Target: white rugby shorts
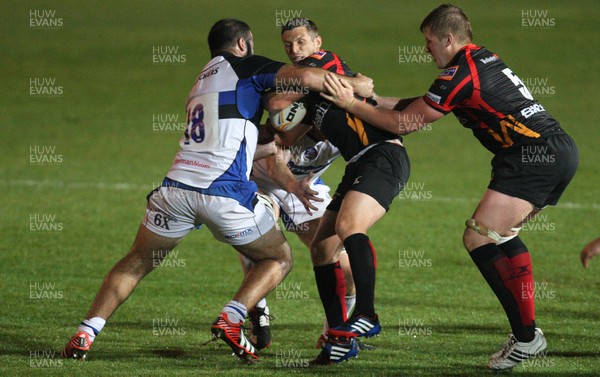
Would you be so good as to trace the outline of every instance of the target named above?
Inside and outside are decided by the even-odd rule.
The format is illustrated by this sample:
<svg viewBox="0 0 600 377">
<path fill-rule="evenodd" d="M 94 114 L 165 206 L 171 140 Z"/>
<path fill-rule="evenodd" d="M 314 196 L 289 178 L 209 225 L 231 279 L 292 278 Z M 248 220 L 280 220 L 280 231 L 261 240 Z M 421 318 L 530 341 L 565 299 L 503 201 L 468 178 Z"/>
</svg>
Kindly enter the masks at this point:
<svg viewBox="0 0 600 377">
<path fill-rule="evenodd" d="M 148 202 L 145 216 L 142 222 L 144 226 L 154 233 L 166 237 L 177 238 L 185 236 L 193 229 L 205 225 L 210 229 L 216 239 L 231 245 L 244 245 L 256 240 L 275 226 L 276 221 L 270 203 L 256 194 L 256 185 L 252 182 L 248 182 L 224 186 L 220 188 L 210 190 L 210 195 L 205 192 L 181 188 L 182 184 L 172 181 L 174 185 L 170 183 L 156 189 L 148 195 Z"/>
</svg>

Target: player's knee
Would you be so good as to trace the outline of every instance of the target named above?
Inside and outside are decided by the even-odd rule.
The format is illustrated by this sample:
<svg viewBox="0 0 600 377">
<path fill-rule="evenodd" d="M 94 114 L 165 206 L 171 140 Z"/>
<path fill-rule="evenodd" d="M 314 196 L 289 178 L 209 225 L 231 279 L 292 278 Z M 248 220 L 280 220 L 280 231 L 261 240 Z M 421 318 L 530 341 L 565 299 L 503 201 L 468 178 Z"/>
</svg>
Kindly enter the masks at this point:
<svg viewBox="0 0 600 377">
<path fill-rule="evenodd" d="M 471 251 L 472 249 L 472 245 L 474 244 L 473 239 L 473 232 L 468 228 L 467 227 L 464 231 L 462 239 L 463 243 L 463 245 L 467 251 Z"/>
<path fill-rule="evenodd" d="M 311 259 L 314 266 L 321 266 L 329 264 L 334 262 L 331 255 L 329 254 L 327 249 L 325 243 L 320 241 L 316 242 L 312 241 L 310 247 Z"/>
<path fill-rule="evenodd" d="M 293 266 L 293 260 L 291 250 L 289 243 L 285 242 L 282 246 L 283 249 L 280 258 L 278 258 L 278 261 L 281 267 L 281 271 L 285 277 L 291 270 Z"/>
<path fill-rule="evenodd" d="M 512 228 L 507 232 L 500 232 L 490 228 L 474 219 L 469 219 L 466 223 L 466 228 L 463 234 L 463 244 L 469 252 L 480 246 L 491 243 L 495 243 L 496 245 L 500 245 L 509 241 L 518 236 L 518 234 L 521 228 Z"/>
<path fill-rule="evenodd" d="M 353 234 L 358 233 L 366 233 L 362 226 L 361 226 L 353 219 L 338 217 L 335 226 L 335 231 L 338 236 L 342 240 Z"/>
</svg>

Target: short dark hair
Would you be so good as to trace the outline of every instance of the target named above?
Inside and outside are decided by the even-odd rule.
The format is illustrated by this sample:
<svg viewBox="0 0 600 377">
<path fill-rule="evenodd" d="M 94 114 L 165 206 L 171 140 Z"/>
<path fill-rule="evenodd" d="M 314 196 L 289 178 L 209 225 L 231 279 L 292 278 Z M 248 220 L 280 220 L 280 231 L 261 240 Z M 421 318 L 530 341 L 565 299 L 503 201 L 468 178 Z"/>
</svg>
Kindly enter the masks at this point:
<svg viewBox="0 0 600 377">
<path fill-rule="evenodd" d="M 239 20 L 231 18 L 223 19 L 216 22 L 212 27 L 208 35 L 208 41 L 209 49 L 211 53 L 211 57 L 217 56 L 219 52 L 227 49 L 234 48 L 237 42 L 240 38 L 244 38 L 248 42 L 251 38 L 251 31 L 248 24 Z"/>
<path fill-rule="evenodd" d="M 472 40 L 472 30 L 470 22 L 463 10 L 451 4 L 442 4 L 430 12 L 422 22 L 420 28 L 421 32 L 425 33 L 425 29 L 429 29 L 431 33 L 441 40 L 448 34 L 452 34 L 462 43 L 468 42 Z"/>
<path fill-rule="evenodd" d="M 285 31 L 289 31 L 301 27 L 305 27 L 309 33 L 312 33 L 315 37 L 319 35 L 319 31 L 317 25 L 311 20 L 307 18 L 294 18 L 289 20 L 282 26 L 281 31 L 282 35 Z"/>
</svg>

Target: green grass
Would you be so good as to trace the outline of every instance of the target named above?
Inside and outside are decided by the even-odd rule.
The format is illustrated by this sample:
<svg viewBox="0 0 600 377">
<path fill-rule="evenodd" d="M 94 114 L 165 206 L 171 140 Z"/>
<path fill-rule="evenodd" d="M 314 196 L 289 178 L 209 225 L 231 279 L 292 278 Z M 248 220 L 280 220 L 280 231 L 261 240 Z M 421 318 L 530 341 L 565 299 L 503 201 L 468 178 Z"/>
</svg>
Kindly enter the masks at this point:
<svg viewBox="0 0 600 377">
<path fill-rule="evenodd" d="M 293 10 L 318 22 L 326 45 L 348 61 L 354 69 L 374 78 L 378 94 L 406 97 L 423 94 L 437 71 L 432 65 L 399 64 L 399 46 L 423 46 L 423 38 L 417 30 L 421 20 L 438 2 L 327 2 L 227 1 L 103 1 L 81 2 L 71 1 L 5 1 L 0 4 L 2 92 L 0 118 L 2 163 L 0 167 L 0 255 L 2 304 L 0 308 L 0 375 L 195 375 L 284 376 L 295 374 L 484 376 L 486 359 L 502 344 L 509 329 L 501 308 L 461 245 L 461 233 L 488 181 L 490 155 L 450 116 L 435 124 L 431 130 L 405 138 L 412 162 L 412 182 L 421 184 L 431 199 L 418 201 L 396 199 L 388 215 L 370 231 L 379 259 L 376 303 L 385 332 L 372 342 L 379 350 L 362 353 L 357 360 L 330 368 L 288 368 L 281 365 L 291 360 L 300 365 L 318 353 L 313 347 L 320 330 L 322 315 L 308 254 L 293 234 L 288 237 L 294 251 L 295 267 L 285 282 L 298 299 L 285 299 L 274 291 L 269 300 L 273 315 L 274 342 L 256 366 L 239 365 L 224 346 L 205 345 L 211 322 L 242 281 L 236 255 L 229 246 L 214 241 L 207 230 L 193 232 L 177 249 L 169 264 L 151 274 L 109 321 L 85 363 L 54 359 L 82 319 L 106 272 L 127 252 L 144 211 L 145 195 L 163 178 L 177 149 L 178 132 L 153 132 L 153 114 L 177 114 L 181 123 L 186 94 L 207 58 L 206 35 L 210 26 L 221 17 L 236 17 L 248 21 L 255 34 L 256 52 L 284 61 L 275 11 Z M 597 147 L 600 139 L 597 128 L 598 49 L 600 4 L 594 1 L 534 1 L 502 2 L 458 1 L 472 19 L 476 42 L 499 54 L 521 78 L 545 78 L 556 93 L 540 100 L 577 141 L 581 156 L 580 170 L 557 208 L 549 208 L 539 226 L 521 234 L 533 253 L 536 280 L 542 285 L 537 303 L 538 324 L 546 331 L 550 357 L 515 369 L 514 374 L 546 376 L 597 375 L 600 352 L 599 261 L 594 260 L 590 271 L 581 270 L 578 251 L 597 235 L 600 211 Z M 176 46 L 187 59 L 182 65 L 152 65 L 152 46 Z M 64 25 L 58 29 L 30 29 L 30 10 L 54 10 Z M 522 29 L 522 10 L 546 10 L 556 25 L 548 29 Z M 30 97 L 31 78 L 54 78 L 63 91 L 60 97 Z M 57 164 L 30 164 L 30 147 L 53 147 Z M 418 250 L 429 267 L 402 268 L 402 254 Z M 50 216 L 54 231 L 31 231 L 34 216 Z M 175 320 L 171 335 L 154 335 L 155 321 Z M 344 170 L 339 160 L 324 178 L 334 187 Z M 40 286 L 48 298 L 34 300 Z"/>
</svg>

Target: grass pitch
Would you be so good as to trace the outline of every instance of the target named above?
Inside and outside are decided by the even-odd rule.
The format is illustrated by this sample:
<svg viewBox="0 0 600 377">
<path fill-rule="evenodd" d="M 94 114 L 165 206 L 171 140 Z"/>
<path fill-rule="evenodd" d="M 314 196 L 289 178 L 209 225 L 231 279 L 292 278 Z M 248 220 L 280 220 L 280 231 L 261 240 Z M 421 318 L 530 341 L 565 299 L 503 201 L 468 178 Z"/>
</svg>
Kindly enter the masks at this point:
<svg viewBox="0 0 600 377">
<path fill-rule="evenodd" d="M 210 324 L 241 282 L 240 268 L 232 248 L 214 241 L 207 230 L 195 231 L 140 286 L 110 320 L 84 363 L 58 359 L 60 351 L 83 317 L 108 269 L 128 251 L 145 207 L 145 195 L 162 180 L 174 156 L 184 118 L 184 100 L 196 76 L 208 58 L 206 35 L 211 25 L 220 18 L 235 17 L 247 21 L 253 29 L 257 53 L 285 61 L 277 27 L 289 17 L 310 17 L 320 26 L 325 48 L 336 51 L 353 69 L 374 78 L 378 94 L 404 97 L 423 94 L 437 73 L 423 48 L 424 42 L 418 28 L 422 19 L 438 2 L 319 2 L 103 1 L 7 1 L 0 3 L 2 99 L 0 149 L 3 155 L 0 170 L 2 302 L 0 309 L 0 375 L 195 375 L 286 376 L 291 374 L 385 376 L 439 375 L 476 376 L 490 374 L 484 367 L 490 354 L 498 350 L 510 329 L 501 308 L 461 245 L 463 226 L 487 186 L 490 156 L 451 115 L 405 140 L 413 164 L 410 186 L 369 234 L 378 252 L 376 305 L 385 331 L 370 343 L 379 349 L 362 352 L 357 360 L 329 368 L 306 368 L 306 363 L 319 352 L 314 348 L 323 320 L 308 253 L 292 234 L 288 237 L 294 250 L 295 269 L 269 299 L 273 320 L 274 341 L 257 366 L 240 365 L 223 343 L 207 345 Z M 578 143 L 582 161 L 577 175 L 556 209 L 551 207 L 521 233 L 531 250 L 535 266 L 538 325 L 546 332 L 549 357 L 530 361 L 515 369 L 514 374 L 543 376 L 598 375 L 600 342 L 600 260 L 593 260 L 589 272 L 582 269 L 577 258 L 581 248 L 598 234 L 599 215 L 597 146 L 600 139 L 597 128 L 598 49 L 600 5 L 594 1 L 561 2 L 557 1 L 499 2 L 459 1 L 472 20 L 476 42 L 499 54 Z M 339 160 L 324 178 L 335 188 L 344 167 Z"/>
</svg>

